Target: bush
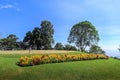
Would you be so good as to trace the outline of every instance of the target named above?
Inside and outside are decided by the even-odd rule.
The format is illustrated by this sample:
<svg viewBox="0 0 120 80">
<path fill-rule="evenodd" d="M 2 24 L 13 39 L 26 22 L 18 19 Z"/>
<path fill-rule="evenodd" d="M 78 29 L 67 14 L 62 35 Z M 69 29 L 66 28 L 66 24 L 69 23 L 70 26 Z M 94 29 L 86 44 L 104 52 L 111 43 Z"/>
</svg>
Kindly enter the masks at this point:
<svg viewBox="0 0 120 80">
<path fill-rule="evenodd" d="M 23 66 L 31 66 L 40 64 L 55 63 L 63 62 L 76 61 L 86 60 L 101 59 L 108 59 L 109 57 L 107 55 L 103 54 L 49 54 L 47 55 L 37 55 L 29 57 L 27 56 L 21 57 L 19 60 L 18 65 Z"/>
</svg>

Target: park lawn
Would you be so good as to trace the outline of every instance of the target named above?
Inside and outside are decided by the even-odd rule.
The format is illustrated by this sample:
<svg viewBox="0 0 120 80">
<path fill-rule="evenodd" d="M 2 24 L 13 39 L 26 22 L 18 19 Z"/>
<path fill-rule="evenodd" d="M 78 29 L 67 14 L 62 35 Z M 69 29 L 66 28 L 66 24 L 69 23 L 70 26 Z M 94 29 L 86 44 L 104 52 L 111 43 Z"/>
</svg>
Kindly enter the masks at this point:
<svg viewBox="0 0 120 80">
<path fill-rule="evenodd" d="M 93 60 L 79 61 L 71 62 L 57 63 L 45 64 L 33 66 L 25 67 L 21 67 L 15 64 L 19 61 L 20 54 L 4 54 L 6 55 L 0 54 L 0 80 L 119 80 L 120 78 L 120 61 L 116 59 L 110 58 L 107 61 L 106 59 L 100 60 Z M 24 55 L 26 54 L 21 54 Z"/>
</svg>

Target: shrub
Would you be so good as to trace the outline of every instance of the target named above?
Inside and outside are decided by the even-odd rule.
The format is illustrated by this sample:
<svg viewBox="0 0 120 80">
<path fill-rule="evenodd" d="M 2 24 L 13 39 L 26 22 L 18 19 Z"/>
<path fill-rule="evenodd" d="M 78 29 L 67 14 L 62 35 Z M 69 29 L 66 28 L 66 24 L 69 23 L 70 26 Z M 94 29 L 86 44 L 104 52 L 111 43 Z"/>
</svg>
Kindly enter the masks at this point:
<svg viewBox="0 0 120 80">
<path fill-rule="evenodd" d="M 49 54 L 47 55 L 37 55 L 28 57 L 26 56 L 20 58 L 18 64 L 18 65 L 23 66 L 31 66 L 40 64 L 55 63 L 63 62 L 76 61 L 87 60 L 102 59 L 108 59 L 109 57 L 107 55 L 103 54 Z"/>
</svg>

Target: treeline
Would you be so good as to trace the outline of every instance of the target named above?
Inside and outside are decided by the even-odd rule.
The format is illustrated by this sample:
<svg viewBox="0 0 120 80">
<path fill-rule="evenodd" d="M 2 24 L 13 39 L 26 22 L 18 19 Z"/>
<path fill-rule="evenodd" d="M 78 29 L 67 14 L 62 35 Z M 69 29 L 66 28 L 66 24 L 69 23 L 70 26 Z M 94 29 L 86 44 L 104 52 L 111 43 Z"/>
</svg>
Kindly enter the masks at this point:
<svg viewBox="0 0 120 80">
<path fill-rule="evenodd" d="M 64 45 L 62 43 L 58 42 L 58 44 L 57 42 L 54 48 L 54 49 L 59 50 L 76 50 L 78 49 L 74 46 L 68 44 Z"/>
<path fill-rule="evenodd" d="M 21 49 L 23 50 L 27 49 L 40 50 L 49 50 L 53 49 L 60 50 L 79 50 L 83 52 L 98 53 L 105 53 L 105 52 L 99 45 L 98 47 L 98 43 L 100 39 L 98 33 L 98 32 L 95 27 L 96 26 L 94 26 L 88 21 L 83 21 L 78 23 L 74 25 L 73 26 L 70 31 L 68 38 L 68 40 L 69 44 L 63 45 L 62 43 L 58 42 L 57 42 L 53 48 L 52 46 L 54 43 L 55 42 L 53 37 L 54 33 L 55 29 L 54 31 L 53 24 L 49 21 L 45 20 L 43 21 L 42 21 L 39 27 L 36 27 L 31 31 L 26 32 L 26 36 L 25 34 L 23 41 L 18 41 L 18 37 L 16 35 L 12 34 L 11 34 L 5 38 L 1 39 L 0 40 L 0 49 L 3 50 L 17 50 Z M 75 44 L 75 46 L 70 45 L 71 43 Z"/>
<path fill-rule="evenodd" d="M 64 46 L 63 47 L 62 43 L 58 44 L 60 43 L 56 43 L 55 47 L 52 47 L 53 43 L 54 45 L 54 41 L 53 37 L 54 33 L 53 25 L 50 21 L 44 20 L 46 21 L 42 21 L 40 25 L 40 27 L 36 27 L 31 31 L 26 32 L 26 34 L 23 40 L 24 41 L 18 41 L 19 38 L 14 34 L 11 34 L 6 37 L 7 38 L 0 39 L 0 50 L 24 50 L 28 49 L 39 50 L 49 50 L 53 49 L 60 50 L 77 50 L 76 47 L 73 46 L 68 44 Z"/>
</svg>

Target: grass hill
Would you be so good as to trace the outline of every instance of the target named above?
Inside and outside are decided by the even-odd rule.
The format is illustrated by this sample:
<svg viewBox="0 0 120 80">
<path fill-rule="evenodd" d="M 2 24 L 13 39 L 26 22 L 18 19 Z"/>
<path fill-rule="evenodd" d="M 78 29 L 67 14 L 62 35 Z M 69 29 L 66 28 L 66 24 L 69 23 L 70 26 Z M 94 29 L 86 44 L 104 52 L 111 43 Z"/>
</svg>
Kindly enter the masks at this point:
<svg viewBox="0 0 120 80">
<path fill-rule="evenodd" d="M 16 66 L 16 62 L 18 62 L 21 55 L 19 54 L 0 54 L 0 80 L 119 80 L 120 78 L 120 61 L 116 59 L 110 58 L 107 60 L 93 60 L 81 61 L 69 62 L 59 63 L 45 64 L 34 66 L 25 67 L 21 67 L 17 65 Z M 22 54 L 22 56 L 25 55 L 27 54 Z"/>
</svg>

